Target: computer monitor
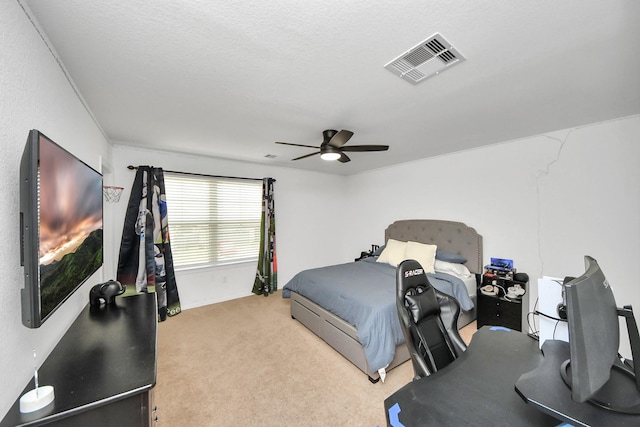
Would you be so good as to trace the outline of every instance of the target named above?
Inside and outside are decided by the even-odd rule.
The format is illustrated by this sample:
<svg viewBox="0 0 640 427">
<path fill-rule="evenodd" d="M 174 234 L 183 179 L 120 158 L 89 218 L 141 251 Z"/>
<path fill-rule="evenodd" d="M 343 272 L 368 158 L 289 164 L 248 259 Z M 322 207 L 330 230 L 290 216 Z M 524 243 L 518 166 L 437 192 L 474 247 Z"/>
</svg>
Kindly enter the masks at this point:
<svg viewBox="0 0 640 427">
<path fill-rule="evenodd" d="M 565 382 L 571 389 L 573 400 L 577 402 L 588 401 L 603 408 L 617 412 L 636 414 L 640 413 L 640 365 L 629 360 L 623 362 L 618 352 L 620 339 L 619 316 L 625 317 L 632 349 L 632 357 L 639 363 L 640 339 L 631 306 L 618 309 L 611 287 L 595 259 L 585 255 L 586 270 L 583 275 L 567 282 L 564 287 L 569 335 L 570 358 L 561 365 L 561 374 Z"/>
</svg>

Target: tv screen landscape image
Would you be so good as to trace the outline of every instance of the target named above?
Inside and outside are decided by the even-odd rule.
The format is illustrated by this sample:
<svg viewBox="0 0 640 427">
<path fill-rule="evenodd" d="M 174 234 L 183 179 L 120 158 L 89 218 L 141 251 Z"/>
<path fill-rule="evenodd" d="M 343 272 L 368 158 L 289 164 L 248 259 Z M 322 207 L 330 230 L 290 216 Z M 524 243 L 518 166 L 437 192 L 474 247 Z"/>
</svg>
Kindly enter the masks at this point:
<svg viewBox="0 0 640 427">
<path fill-rule="evenodd" d="M 83 283 L 103 265 L 103 220 L 102 175 L 38 131 L 33 129 L 29 135 L 21 163 L 21 224 L 23 236 L 22 260 L 25 268 L 25 286 L 22 292 L 22 303 L 23 325 L 33 328 L 38 327 Z"/>
</svg>

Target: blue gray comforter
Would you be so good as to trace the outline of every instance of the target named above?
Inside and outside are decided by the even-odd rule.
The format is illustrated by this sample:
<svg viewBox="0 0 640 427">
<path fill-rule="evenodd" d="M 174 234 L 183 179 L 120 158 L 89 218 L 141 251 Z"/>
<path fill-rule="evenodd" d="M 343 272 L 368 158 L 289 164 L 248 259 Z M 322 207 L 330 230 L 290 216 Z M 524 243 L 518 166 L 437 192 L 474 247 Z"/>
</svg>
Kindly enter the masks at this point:
<svg viewBox="0 0 640 427">
<path fill-rule="evenodd" d="M 405 342 L 395 306 L 395 275 L 396 269 L 388 264 L 375 262 L 376 258 L 367 258 L 360 261 L 302 271 L 293 277 L 283 288 L 283 298 L 289 298 L 292 291 L 302 295 L 335 314 L 356 327 L 358 339 L 363 346 L 370 369 L 374 372 L 386 366 L 393 360 L 396 346 Z M 430 281 L 435 288 L 459 300 L 462 310 L 467 311 L 474 307 L 463 282 L 457 278 L 443 273 L 427 274 Z"/>
</svg>

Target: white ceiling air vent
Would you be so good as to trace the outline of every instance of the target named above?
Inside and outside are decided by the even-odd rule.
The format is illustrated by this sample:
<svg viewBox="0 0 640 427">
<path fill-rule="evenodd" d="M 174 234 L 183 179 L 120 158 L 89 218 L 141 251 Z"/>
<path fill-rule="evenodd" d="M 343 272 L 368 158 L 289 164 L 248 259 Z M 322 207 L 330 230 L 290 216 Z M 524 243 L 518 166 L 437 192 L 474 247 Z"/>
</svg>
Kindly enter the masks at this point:
<svg viewBox="0 0 640 427">
<path fill-rule="evenodd" d="M 443 36 L 437 33 L 385 65 L 385 68 L 407 81 L 416 84 L 422 81 L 438 74 L 442 71 L 451 67 L 465 60 L 461 53 L 445 40 Z"/>
</svg>

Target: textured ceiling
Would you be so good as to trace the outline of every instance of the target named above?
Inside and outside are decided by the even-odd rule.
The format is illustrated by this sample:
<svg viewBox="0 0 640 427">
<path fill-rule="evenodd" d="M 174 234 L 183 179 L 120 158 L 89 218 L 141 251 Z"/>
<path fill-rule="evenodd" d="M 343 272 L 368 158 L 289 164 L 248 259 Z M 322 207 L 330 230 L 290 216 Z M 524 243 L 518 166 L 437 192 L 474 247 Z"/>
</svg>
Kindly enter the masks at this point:
<svg viewBox="0 0 640 427">
<path fill-rule="evenodd" d="M 37 22 L 108 138 L 114 143 L 294 167 L 345 175 L 546 132 L 640 113 L 640 2 L 633 0 L 565 0 L 515 1 L 511 0 L 401 1 L 274 0 L 270 1 L 68 0 L 19 0 Z M 414 86 L 384 69 L 385 64 L 438 31 L 464 55 L 466 61 Z M 293 163 L 290 159 L 310 153 L 310 149 L 273 144 L 276 140 L 315 146 L 322 142 L 322 129 L 348 129 L 355 133 L 349 144 L 389 144 L 389 151 L 378 153 L 350 153 L 351 163 L 324 162 L 317 155 Z"/>
</svg>

